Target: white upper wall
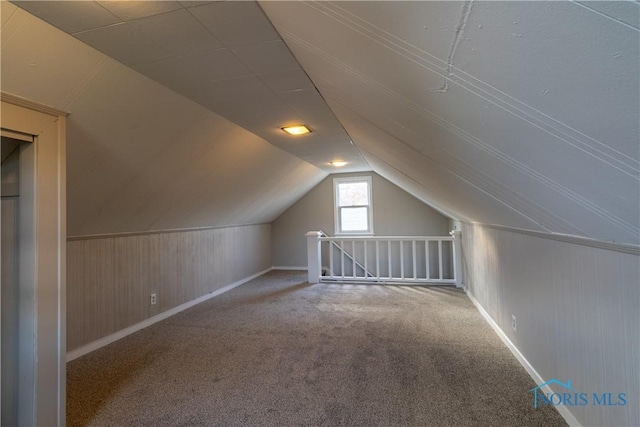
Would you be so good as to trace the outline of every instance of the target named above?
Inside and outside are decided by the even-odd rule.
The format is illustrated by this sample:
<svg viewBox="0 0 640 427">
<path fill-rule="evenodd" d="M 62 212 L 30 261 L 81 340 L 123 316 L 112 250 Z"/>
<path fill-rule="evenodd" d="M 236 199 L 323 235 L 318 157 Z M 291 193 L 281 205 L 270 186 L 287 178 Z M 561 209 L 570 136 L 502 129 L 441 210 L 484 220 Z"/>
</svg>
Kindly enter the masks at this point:
<svg viewBox="0 0 640 427">
<path fill-rule="evenodd" d="M 68 231 L 69 236 L 247 224 L 270 222 L 323 178 L 327 173 L 275 147 L 259 137 L 121 64 L 11 4 L 2 1 L 2 91 L 70 112 L 67 133 L 67 175 Z"/>
<path fill-rule="evenodd" d="M 377 174 L 369 172 L 367 173 L 335 174 L 330 175 L 287 210 L 272 223 L 272 265 L 283 267 L 303 267 L 307 266 L 306 241 L 305 232 L 321 230 L 330 235 L 335 234 L 334 213 L 334 200 L 333 177 L 366 176 L 372 177 L 373 230 L 377 236 L 447 236 L 449 231 L 449 218 L 441 214 L 403 190 Z"/>
</svg>

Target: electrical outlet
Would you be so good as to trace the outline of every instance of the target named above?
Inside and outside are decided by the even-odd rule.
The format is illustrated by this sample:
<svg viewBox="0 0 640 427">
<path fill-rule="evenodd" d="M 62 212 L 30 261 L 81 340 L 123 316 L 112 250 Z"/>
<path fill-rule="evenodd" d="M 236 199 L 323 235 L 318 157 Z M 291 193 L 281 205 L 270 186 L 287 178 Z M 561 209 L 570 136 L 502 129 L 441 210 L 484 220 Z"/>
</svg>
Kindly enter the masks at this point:
<svg viewBox="0 0 640 427">
<path fill-rule="evenodd" d="M 157 302 L 157 297 L 156 293 L 152 293 L 151 295 L 150 293 L 150 303 L 151 305 L 155 305 Z"/>
<path fill-rule="evenodd" d="M 517 330 L 516 316 L 512 315 L 512 327 L 514 331 L 518 331 Z"/>
</svg>

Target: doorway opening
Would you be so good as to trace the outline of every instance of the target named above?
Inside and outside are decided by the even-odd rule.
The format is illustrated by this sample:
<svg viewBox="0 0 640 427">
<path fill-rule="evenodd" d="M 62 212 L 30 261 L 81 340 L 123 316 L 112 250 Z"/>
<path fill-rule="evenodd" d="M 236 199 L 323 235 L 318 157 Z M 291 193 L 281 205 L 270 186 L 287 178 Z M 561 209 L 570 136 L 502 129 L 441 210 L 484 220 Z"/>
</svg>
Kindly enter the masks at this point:
<svg viewBox="0 0 640 427">
<path fill-rule="evenodd" d="M 19 425 L 19 410 L 18 397 L 20 393 L 20 370 L 25 368 L 20 366 L 20 347 L 31 343 L 20 342 L 30 335 L 20 328 L 20 309 L 29 303 L 21 293 L 21 253 L 25 242 L 21 242 L 21 227 L 27 226 L 19 221 L 29 206 L 23 202 L 32 195 L 24 185 L 30 180 L 23 177 L 25 173 L 33 172 L 32 168 L 24 164 L 27 159 L 21 155 L 33 141 L 33 136 L 2 130 L 1 139 L 0 191 L 1 217 L 0 230 L 1 252 L 0 269 L 1 276 L 0 297 L 1 314 L 0 321 L 0 380 L 1 384 L 0 397 L 0 417 L 2 425 Z"/>
</svg>

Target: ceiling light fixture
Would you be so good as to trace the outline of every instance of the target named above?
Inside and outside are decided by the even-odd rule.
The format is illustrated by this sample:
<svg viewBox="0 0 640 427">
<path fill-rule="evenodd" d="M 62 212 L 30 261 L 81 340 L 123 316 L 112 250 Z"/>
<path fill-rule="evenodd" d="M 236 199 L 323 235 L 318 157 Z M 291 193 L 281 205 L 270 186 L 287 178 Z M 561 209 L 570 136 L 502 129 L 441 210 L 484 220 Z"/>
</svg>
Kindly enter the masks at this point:
<svg viewBox="0 0 640 427">
<path fill-rule="evenodd" d="M 335 167 L 342 167 L 348 164 L 348 162 L 344 161 L 333 161 L 329 163 Z"/>
<path fill-rule="evenodd" d="M 291 135 L 301 135 L 306 134 L 311 132 L 311 131 L 307 126 L 303 125 L 295 125 L 293 126 L 287 126 L 280 128 L 284 131 Z"/>
</svg>

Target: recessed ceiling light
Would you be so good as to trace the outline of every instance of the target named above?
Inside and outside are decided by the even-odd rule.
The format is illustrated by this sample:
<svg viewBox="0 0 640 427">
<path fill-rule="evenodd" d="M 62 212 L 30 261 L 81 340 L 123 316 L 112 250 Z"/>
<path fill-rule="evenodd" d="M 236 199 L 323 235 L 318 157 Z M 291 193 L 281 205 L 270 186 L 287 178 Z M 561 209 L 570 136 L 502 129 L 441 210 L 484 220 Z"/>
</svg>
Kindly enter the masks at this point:
<svg viewBox="0 0 640 427">
<path fill-rule="evenodd" d="M 329 163 L 335 167 L 342 167 L 349 163 L 345 161 L 333 161 Z"/>
<path fill-rule="evenodd" d="M 296 125 L 294 126 L 287 126 L 280 128 L 284 131 L 291 135 L 301 135 L 312 132 L 309 128 L 304 125 Z"/>
</svg>

